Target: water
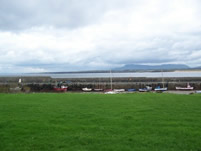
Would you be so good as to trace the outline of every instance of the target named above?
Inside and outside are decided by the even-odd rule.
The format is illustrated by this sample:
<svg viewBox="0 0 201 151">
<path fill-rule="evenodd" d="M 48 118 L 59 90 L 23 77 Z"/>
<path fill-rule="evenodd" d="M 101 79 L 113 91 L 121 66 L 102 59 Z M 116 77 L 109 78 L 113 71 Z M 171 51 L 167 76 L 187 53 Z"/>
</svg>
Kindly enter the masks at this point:
<svg viewBox="0 0 201 151">
<path fill-rule="evenodd" d="M 201 77 L 201 71 L 180 71 L 178 72 L 162 72 L 137 72 L 119 73 L 114 73 L 110 74 L 109 72 L 107 73 L 74 73 L 56 74 L 0 74 L 0 77 L 8 77 L 25 76 L 29 77 L 36 76 L 48 76 L 54 78 L 108 78 L 112 76 L 113 77 L 162 77 L 162 73 L 163 75 L 163 77 Z"/>
</svg>

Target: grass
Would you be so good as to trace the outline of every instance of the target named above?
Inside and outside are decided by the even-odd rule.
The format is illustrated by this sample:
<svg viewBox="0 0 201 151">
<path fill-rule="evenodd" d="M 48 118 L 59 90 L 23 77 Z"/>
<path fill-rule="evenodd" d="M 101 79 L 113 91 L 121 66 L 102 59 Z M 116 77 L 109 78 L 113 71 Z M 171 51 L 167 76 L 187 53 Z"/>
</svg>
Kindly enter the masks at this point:
<svg viewBox="0 0 201 151">
<path fill-rule="evenodd" d="M 73 94 L 69 93 L 63 94 L 39 94 L 0 94 L 0 151 L 201 151 L 201 95 L 186 95 L 158 94 L 148 93 L 107 95 L 101 94 Z"/>
</svg>

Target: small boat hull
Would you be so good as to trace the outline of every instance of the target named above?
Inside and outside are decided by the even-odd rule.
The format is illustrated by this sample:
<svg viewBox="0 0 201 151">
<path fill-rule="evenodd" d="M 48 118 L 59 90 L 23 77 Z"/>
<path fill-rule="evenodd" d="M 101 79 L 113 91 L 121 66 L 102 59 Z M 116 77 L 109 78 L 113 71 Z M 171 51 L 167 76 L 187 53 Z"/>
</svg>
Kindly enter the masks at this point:
<svg viewBox="0 0 201 151">
<path fill-rule="evenodd" d="M 152 90 L 152 87 L 148 86 L 146 86 L 146 88 L 139 89 L 139 92 L 148 92 Z"/>
<path fill-rule="evenodd" d="M 82 88 L 83 91 L 88 92 L 92 91 L 92 89 L 90 88 Z"/>
<path fill-rule="evenodd" d="M 148 86 L 146 86 L 146 88 L 148 91 L 152 91 L 152 87 Z"/>
<path fill-rule="evenodd" d="M 137 90 L 135 89 L 129 89 L 126 91 L 131 92 L 135 92 Z"/>
<path fill-rule="evenodd" d="M 139 89 L 139 92 L 147 92 L 149 91 L 145 88 L 141 89 Z"/>
<path fill-rule="evenodd" d="M 125 92 L 125 89 L 114 89 L 114 92 Z"/>
<path fill-rule="evenodd" d="M 54 91 L 59 92 L 66 92 L 67 90 L 67 88 L 59 88 L 55 87 L 54 90 Z"/>
<path fill-rule="evenodd" d="M 105 94 L 117 94 L 119 92 L 112 91 L 109 91 L 105 92 Z"/>
<path fill-rule="evenodd" d="M 176 87 L 176 90 L 188 90 L 186 91 L 190 90 L 193 90 L 195 88 L 191 87 Z"/>
<path fill-rule="evenodd" d="M 94 89 L 94 91 L 103 91 L 103 89 Z"/>
<path fill-rule="evenodd" d="M 183 91 L 187 90 L 187 91 L 195 89 L 193 88 L 195 87 L 191 87 L 189 83 L 187 83 L 187 87 L 176 87 L 176 90 L 183 90 Z"/>
<path fill-rule="evenodd" d="M 167 91 L 167 88 L 156 88 L 153 90 L 158 91 Z"/>
</svg>

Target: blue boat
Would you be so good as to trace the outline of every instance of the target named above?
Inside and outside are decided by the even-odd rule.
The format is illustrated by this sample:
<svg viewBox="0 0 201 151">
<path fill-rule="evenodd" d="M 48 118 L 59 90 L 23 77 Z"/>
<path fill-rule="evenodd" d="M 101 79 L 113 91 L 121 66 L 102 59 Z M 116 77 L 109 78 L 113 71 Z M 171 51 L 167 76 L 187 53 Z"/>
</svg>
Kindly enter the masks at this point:
<svg viewBox="0 0 201 151">
<path fill-rule="evenodd" d="M 131 92 L 133 92 L 137 90 L 135 89 L 129 89 L 126 91 Z"/>
</svg>

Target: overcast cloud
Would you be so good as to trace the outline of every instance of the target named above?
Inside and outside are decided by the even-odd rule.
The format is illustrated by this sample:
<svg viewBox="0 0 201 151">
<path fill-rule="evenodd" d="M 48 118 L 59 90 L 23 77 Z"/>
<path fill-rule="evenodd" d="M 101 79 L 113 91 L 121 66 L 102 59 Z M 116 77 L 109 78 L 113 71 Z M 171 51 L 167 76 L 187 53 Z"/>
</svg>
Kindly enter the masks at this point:
<svg viewBox="0 0 201 151">
<path fill-rule="evenodd" d="M 135 63 L 136 64 L 156 64 L 177 63 L 186 64 L 190 66 L 201 66 L 201 0 L 102 0 L 7 0 L 0 0 L 0 73 L 13 72 L 69 71 L 81 70 L 104 69 L 119 67 L 125 64 Z"/>
</svg>

